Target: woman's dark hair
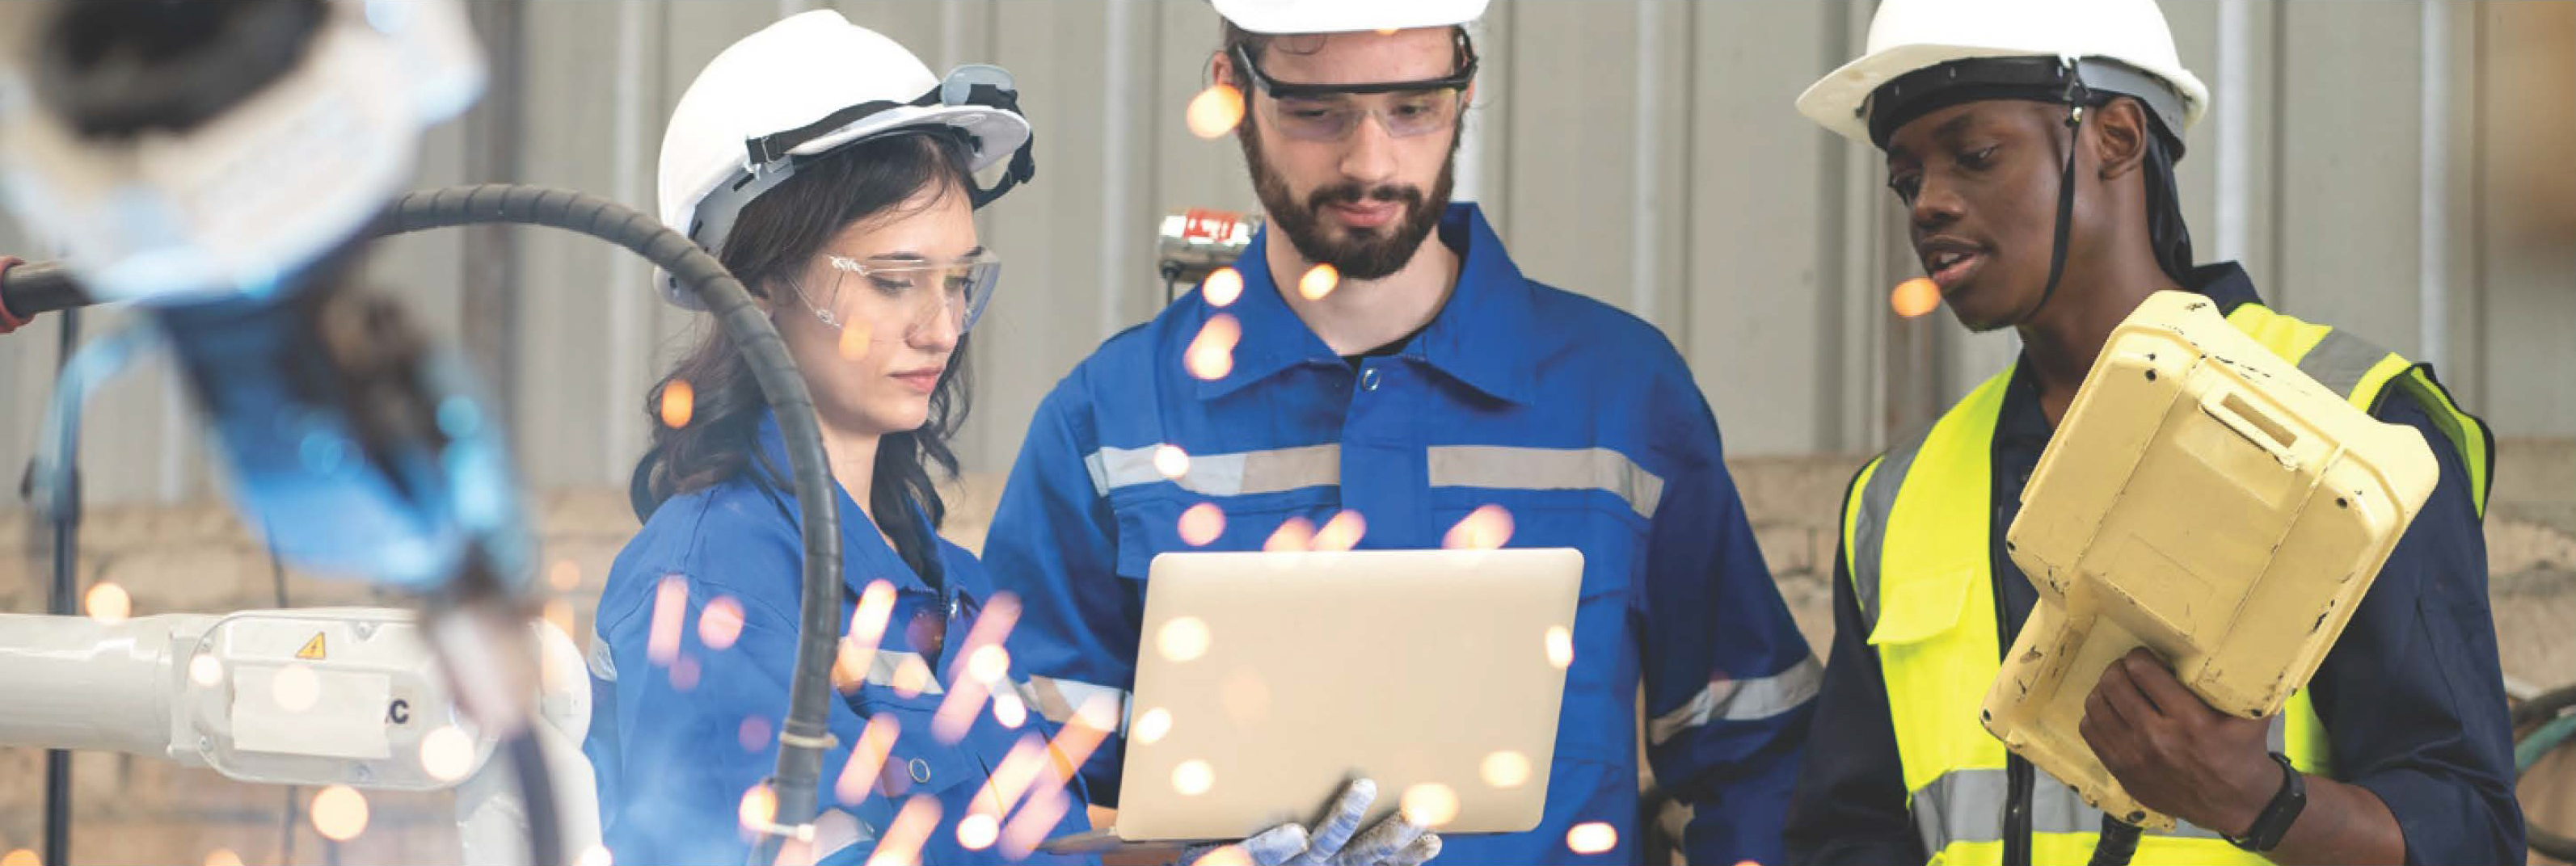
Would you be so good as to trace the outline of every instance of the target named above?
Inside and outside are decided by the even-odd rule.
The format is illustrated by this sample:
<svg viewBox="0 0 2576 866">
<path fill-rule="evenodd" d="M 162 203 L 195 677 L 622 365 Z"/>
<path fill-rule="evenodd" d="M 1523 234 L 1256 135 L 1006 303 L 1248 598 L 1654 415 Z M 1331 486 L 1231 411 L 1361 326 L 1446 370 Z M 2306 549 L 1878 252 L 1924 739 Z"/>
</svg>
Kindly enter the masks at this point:
<svg viewBox="0 0 2576 866">
<path fill-rule="evenodd" d="M 971 151 L 961 134 L 928 130 L 867 140 L 798 164 L 793 176 L 745 205 L 717 258 L 757 298 L 778 298 L 835 236 L 856 222 L 889 216 L 927 190 L 964 196 L 971 180 Z M 756 446 L 756 434 L 767 403 L 735 344 L 710 321 L 704 338 L 648 393 L 644 408 L 653 429 L 652 444 L 633 473 L 629 495 L 640 520 L 673 496 L 715 486 L 745 473 L 758 458 L 765 483 L 785 497 L 794 495 L 784 466 L 772 466 Z M 930 399 L 926 423 L 917 430 L 883 435 L 875 457 L 872 489 L 863 492 L 871 514 L 907 564 L 935 587 L 942 584 L 933 536 L 946 513 L 929 468 L 955 475 L 959 463 L 949 442 L 967 416 L 971 386 L 963 335 Z M 661 394 L 674 382 L 687 382 L 695 394 L 690 423 L 676 429 L 659 422 Z M 915 505 L 928 524 L 916 519 Z"/>
</svg>

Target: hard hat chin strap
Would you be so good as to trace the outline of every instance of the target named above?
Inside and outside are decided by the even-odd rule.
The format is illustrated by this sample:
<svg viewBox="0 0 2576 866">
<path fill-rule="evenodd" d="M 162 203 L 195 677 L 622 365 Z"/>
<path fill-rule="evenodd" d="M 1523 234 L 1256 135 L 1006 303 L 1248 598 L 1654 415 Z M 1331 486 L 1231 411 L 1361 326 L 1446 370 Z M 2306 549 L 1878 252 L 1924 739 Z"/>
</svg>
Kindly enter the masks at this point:
<svg viewBox="0 0 2576 866">
<path fill-rule="evenodd" d="M 1004 173 L 989 187 L 979 187 L 971 174 L 967 180 L 971 208 L 980 209 L 1017 185 L 1034 178 L 1034 161 L 1032 151 L 1035 137 L 1033 133 L 1015 151 Z"/>
<path fill-rule="evenodd" d="M 2050 269 L 2040 300 L 2013 323 L 2016 327 L 2028 324 L 2047 306 L 2061 282 L 2072 229 L 2071 221 L 2076 179 L 2077 155 L 2081 145 L 2080 130 L 2086 107 L 2092 97 L 2075 63 L 2069 59 L 2066 63 L 2067 84 L 2063 99 L 2068 108 L 2064 124 L 2069 132 L 2067 148 L 2061 175 L 2053 233 Z"/>
</svg>

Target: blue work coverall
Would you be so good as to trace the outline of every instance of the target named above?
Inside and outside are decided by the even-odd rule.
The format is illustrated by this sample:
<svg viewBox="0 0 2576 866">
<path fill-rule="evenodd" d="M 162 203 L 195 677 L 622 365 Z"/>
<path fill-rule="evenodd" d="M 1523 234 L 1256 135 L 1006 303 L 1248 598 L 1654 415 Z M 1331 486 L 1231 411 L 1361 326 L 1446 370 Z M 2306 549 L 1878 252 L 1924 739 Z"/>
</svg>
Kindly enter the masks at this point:
<svg viewBox="0 0 2576 866">
<path fill-rule="evenodd" d="M 773 774 L 798 638 L 802 547 L 782 441 L 774 418 L 764 418 L 757 437 L 765 457 L 734 479 L 664 501 L 617 557 L 599 606 L 589 660 L 595 706 L 584 749 L 597 775 L 604 841 L 618 863 L 739 864 L 750 849 L 737 817 L 745 792 Z M 847 629 L 857 600 L 871 581 L 889 581 L 899 594 L 863 686 L 833 695 L 828 728 L 838 743 L 826 753 L 819 806 L 849 812 L 858 824 L 858 843 L 824 855 L 821 863 L 863 862 L 908 799 L 928 794 L 941 806 L 918 856 L 924 864 L 1003 863 L 999 845 L 967 850 L 956 830 L 987 779 L 1021 737 L 1052 737 L 1055 727 L 1031 712 L 1018 730 L 1005 728 L 986 704 L 960 742 L 946 743 L 934 736 L 932 720 L 952 682 L 952 665 L 992 587 L 973 555 L 943 540 L 938 543 L 943 585 L 935 590 L 888 545 L 849 495 L 836 484 L 846 591 L 838 621 Z M 900 727 L 876 786 L 842 784 L 843 772 L 870 719 L 887 716 Z M 674 662 L 658 665 L 648 654 L 660 586 L 673 576 L 686 587 Z M 742 612 L 739 636 L 726 648 L 712 648 L 701 638 L 701 617 L 717 599 L 729 599 Z M 1089 828 L 1078 778 L 1065 791 L 1070 801 L 1048 838 Z M 894 687 L 907 656 L 934 670 L 935 681 L 908 698 Z M 939 658 L 922 653 L 941 620 L 947 624 Z M 1026 862 L 1078 863 L 1090 860 L 1038 854 Z"/>
<path fill-rule="evenodd" d="M 1445 838 L 1440 863 L 1625 863 L 1637 859 L 1639 788 L 1636 705 L 1642 677 L 1649 757 L 1661 787 L 1696 808 L 1685 847 L 1692 862 L 1777 861 L 1781 827 L 1820 670 L 1771 580 L 1724 462 L 1714 417 L 1677 351 L 1655 327 L 1607 305 L 1524 278 L 1474 204 L 1447 209 L 1437 234 L 1463 261 L 1453 294 L 1425 329 L 1381 353 L 1339 357 L 1287 307 L 1264 261 L 1265 231 L 1237 261 L 1242 295 L 1221 309 L 1197 292 L 1104 344 L 1042 400 L 999 506 L 985 555 L 997 585 L 1028 604 L 1010 645 L 1042 707 L 1057 715 L 1100 697 L 1124 700 L 1132 684 L 1149 560 L 1168 550 L 1257 550 L 1287 521 L 1324 525 L 1345 509 L 1364 518 L 1360 549 L 1441 548 L 1446 533 L 1481 506 L 1500 505 L 1513 519 L 1509 547 L 1577 547 L 1586 564 L 1544 816 L 1533 832 Z M 1184 368 L 1186 349 L 1215 315 L 1236 317 L 1242 331 L 1225 376 L 1205 381 Z M 1114 805 L 1124 740 L 1114 737 L 1083 769 L 1095 801 Z M 1181 513 L 1202 502 L 1223 508 L 1223 532 L 1203 547 L 1182 540 Z M 1568 830 L 1593 821 L 1616 827 L 1617 845 L 1590 856 L 1569 849 Z M 1152 458 L 1167 443 L 1191 456 L 1187 474 L 1164 478 Z"/>
</svg>

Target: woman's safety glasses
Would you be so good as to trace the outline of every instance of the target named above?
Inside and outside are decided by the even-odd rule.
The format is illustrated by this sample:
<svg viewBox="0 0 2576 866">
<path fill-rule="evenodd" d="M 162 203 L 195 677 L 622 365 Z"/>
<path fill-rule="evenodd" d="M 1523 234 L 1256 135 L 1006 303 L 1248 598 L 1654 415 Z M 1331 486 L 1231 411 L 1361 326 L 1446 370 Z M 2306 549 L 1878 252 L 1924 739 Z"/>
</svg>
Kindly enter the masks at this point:
<svg viewBox="0 0 2576 866">
<path fill-rule="evenodd" d="M 817 318 L 836 329 L 865 328 L 877 334 L 913 336 L 943 319 L 961 337 L 979 318 L 996 283 L 1001 261 L 992 251 L 980 250 L 956 259 L 926 260 L 909 257 L 879 257 L 860 259 L 828 254 L 829 276 L 819 284 L 793 286 L 796 293 Z"/>
<path fill-rule="evenodd" d="M 1445 131 L 1453 127 L 1464 107 L 1466 91 L 1476 73 L 1478 60 L 1462 37 L 1457 44 L 1459 71 L 1445 78 L 1418 81 L 1353 84 L 1316 84 L 1284 82 L 1272 78 L 1258 68 L 1247 45 L 1234 46 L 1233 62 L 1262 94 L 1269 95 L 1276 106 L 1269 119 L 1288 138 L 1311 141 L 1338 141 L 1348 136 L 1366 118 L 1373 114 L 1392 137 L 1408 137 Z"/>
</svg>

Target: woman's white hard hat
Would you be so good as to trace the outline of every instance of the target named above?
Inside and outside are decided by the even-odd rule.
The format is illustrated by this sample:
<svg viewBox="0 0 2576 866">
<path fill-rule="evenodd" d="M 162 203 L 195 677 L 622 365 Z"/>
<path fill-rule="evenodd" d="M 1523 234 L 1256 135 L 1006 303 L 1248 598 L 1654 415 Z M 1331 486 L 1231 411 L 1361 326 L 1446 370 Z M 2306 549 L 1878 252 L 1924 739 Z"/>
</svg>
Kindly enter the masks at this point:
<svg viewBox="0 0 2576 866">
<path fill-rule="evenodd" d="M 925 127 L 951 127 L 966 134 L 977 171 L 1010 158 L 1014 171 L 990 192 L 994 194 L 1028 175 L 1031 125 L 1019 110 L 1006 73 L 989 66 L 962 67 L 944 80 L 910 51 L 884 35 L 852 23 L 834 10 L 813 10 L 785 18 L 735 42 L 710 61 L 682 95 L 666 129 L 659 160 L 657 192 L 662 221 L 716 252 L 743 204 L 793 173 L 796 157 L 813 157 L 869 138 Z M 656 280 L 666 299 L 687 309 L 702 309 L 695 298 L 663 272 Z M 986 98 L 997 89 L 1005 98 Z"/>
</svg>

